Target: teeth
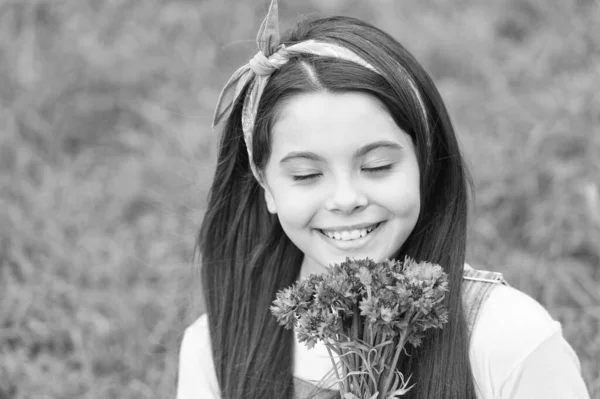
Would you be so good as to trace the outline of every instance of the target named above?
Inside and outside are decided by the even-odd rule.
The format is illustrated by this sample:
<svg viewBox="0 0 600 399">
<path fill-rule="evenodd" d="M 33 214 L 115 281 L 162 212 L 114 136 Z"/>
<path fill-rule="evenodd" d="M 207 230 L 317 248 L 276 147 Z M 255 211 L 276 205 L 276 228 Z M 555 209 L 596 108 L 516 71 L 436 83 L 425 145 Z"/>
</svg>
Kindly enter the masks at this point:
<svg viewBox="0 0 600 399">
<path fill-rule="evenodd" d="M 348 231 L 324 232 L 328 237 L 332 239 L 346 241 L 358 239 L 364 237 L 372 231 L 373 231 L 376 225 L 370 227 L 366 229 L 362 229 L 358 230 L 359 229 Z"/>
</svg>

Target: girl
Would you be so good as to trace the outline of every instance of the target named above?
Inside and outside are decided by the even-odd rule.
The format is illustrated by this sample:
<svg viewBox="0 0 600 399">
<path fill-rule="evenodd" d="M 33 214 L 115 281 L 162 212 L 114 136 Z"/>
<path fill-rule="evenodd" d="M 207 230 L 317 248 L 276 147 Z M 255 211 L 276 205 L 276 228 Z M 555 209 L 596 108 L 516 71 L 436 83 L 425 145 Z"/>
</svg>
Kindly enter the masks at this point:
<svg viewBox="0 0 600 399">
<path fill-rule="evenodd" d="M 500 274 L 477 271 L 465 265 L 468 177 L 448 113 L 430 77 L 404 47 L 380 30 L 361 21 L 342 17 L 327 18 L 301 23 L 281 41 L 277 25 L 277 4 L 274 0 L 258 35 L 259 52 L 248 64 L 237 71 L 226 86 L 218 102 L 215 123 L 226 117 L 208 208 L 198 237 L 202 258 L 202 287 L 208 312 L 186 330 L 181 347 L 178 392 L 178 399 L 298 398 L 339 396 L 334 385 L 326 385 L 331 364 L 322 346 L 309 350 L 297 342 L 293 333 L 279 326 L 269 310 L 276 293 L 311 273 L 323 272 L 328 265 L 350 257 L 375 259 L 412 257 L 441 264 L 450 276 L 450 289 L 447 301 L 451 321 L 441 330 L 432 331 L 422 346 L 405 356 L 398 369 L 417 383 L 407 398 L 588 398 L 576 355 L 562 336 L 560 327 L 536 301 L 505 284 Z M 232 103 L 225 100 L 232 91 Z"/>
</svg>

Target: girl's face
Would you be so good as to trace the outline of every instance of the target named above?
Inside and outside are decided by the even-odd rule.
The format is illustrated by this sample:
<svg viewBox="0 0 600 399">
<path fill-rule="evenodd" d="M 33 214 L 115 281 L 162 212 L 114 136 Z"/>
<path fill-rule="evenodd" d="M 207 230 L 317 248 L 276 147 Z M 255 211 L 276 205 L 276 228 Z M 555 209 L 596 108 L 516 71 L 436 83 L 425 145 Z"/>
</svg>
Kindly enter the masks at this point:
<svg viewBox="0 0 600 399">
<path fill-rule="evenodd" d="M 362 258 L 369 257 L 377 262 L 392 257 L 405 241 L 415 226 L 420 210 L 419 171 L 414 145 L 411 137 L 397 126 L 385 107 L 378 99 L 365 93 L 355 92 L 339 94 L 319 92 L 294 96 L 281 107 L 279 116 L 272 127 L 272 152 L 264 174 L 265 199 L 270 212 L 277 214 L 283 229 L 289 238 L 305 255 L 304 267 L 316 271 L 331 264 L 344 261 L 347 257 Z"/>
</svg>

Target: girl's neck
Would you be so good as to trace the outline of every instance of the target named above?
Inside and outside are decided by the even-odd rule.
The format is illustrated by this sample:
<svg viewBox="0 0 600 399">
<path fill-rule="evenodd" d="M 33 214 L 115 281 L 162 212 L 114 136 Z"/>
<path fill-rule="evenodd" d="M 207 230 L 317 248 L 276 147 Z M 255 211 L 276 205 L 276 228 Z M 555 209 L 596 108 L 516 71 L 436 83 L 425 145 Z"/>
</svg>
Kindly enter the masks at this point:
<svg viewBox="0 0 600 399">
<path fill-rule="evenodd" d="M 298 280 L 300 280 L 312 274 L 317 274 L 324 273 L 327 269 L 323 266 L 316 262 L 310 257 L 304 256 L 299 275 Z"/>
</svg>

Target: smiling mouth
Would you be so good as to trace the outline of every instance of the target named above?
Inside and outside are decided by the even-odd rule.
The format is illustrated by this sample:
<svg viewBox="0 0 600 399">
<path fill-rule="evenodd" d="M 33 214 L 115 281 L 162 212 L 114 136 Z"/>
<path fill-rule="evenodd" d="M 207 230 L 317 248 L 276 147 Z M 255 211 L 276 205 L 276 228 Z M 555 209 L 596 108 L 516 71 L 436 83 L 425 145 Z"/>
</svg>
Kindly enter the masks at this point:
<svg viewBox="0 0 600 399">
<path fill-rule="evenodd" d="M 326 231 L 319 229 L 317 229 L 320 233 L 331 239 L 339 241 L 351 241 L 358 240 L 362 238 L 367 236 L 377 229 L 384 222 L 380 222 L 371 226 L 360 229 L 349 230 L 337 231 Z"/>
</svg>

